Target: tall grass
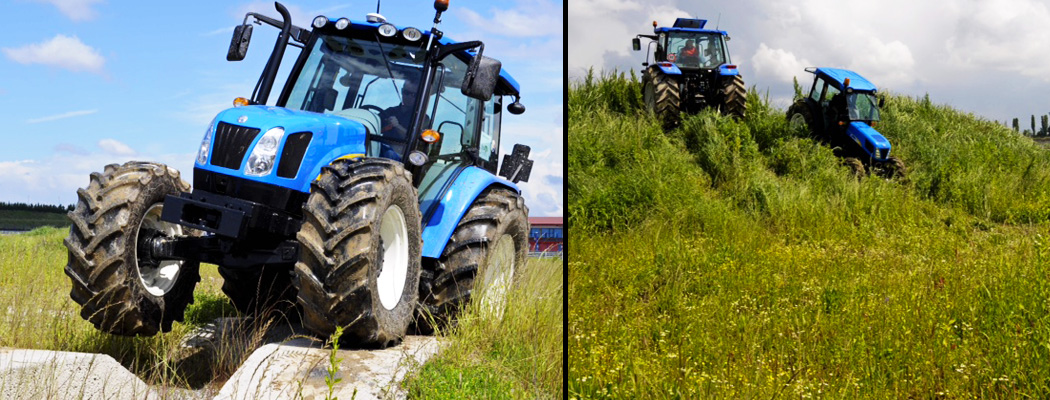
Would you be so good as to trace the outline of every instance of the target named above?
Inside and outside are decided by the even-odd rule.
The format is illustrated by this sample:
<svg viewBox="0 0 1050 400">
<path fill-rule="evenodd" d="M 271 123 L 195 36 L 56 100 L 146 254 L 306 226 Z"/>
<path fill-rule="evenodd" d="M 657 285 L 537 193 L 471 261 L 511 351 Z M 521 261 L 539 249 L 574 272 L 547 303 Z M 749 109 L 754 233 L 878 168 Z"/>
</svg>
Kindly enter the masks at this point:
<svg viewBox="0 0 1050 400">
<path fill-rule="evenodd" d="M 855 179 L 826 148 L 787 126 L 784 114 L 753 90 L 748 95 L 748 117 L 738 121 L 709 112 L 686 117 L 679 128 L 663 133 L 658 121 L 641 108 L 637 78 L 621 74 L 589 78 L 569 87 L 569 203 L 571 247 L 569 297 L 569 389 L 571 397 L 676 398 L 830 397 L 834 398 L 1047 397 L 1050 393 L 1050 277 L 1045 269 L 1050 253 L 1048 211 L 1050 156 L 1047 151 L 1003 126 L 920 99 L 889 95 L 878 129 L 893 142 L 893 152 L 908 164 L 907 180 Z"/>
<path fill-rule="evenodd" d="M 561 259 L 529 259 L 516 284 L 507 294 L 506 309 L 501 318 L 495 318 L 491 309 L 477 303 L 471 303 L 460 317 L 458 323 L 448 332 L 439 333 L 438 339 L 444 346 L 440 353 L 408 377 L 403 385 L 408 391 L 409 398 L 434 399 L 553 399 L 562 396 L 563 324 L 563 268 Z"/>
<path fill-rule="evenodd" d="M 120 337 L 99 332 L 93 325 L 80 317 L 80 307 L 69 298 L 70 279 L 63 273 L 67 252 L 62 242 L 69 229 L 40 228 L 27 233 L 15 235 L 0 235 L 0 343 L 1 347 L 109 354 L 148 383 L 182 387 L 196 387 L 213 382 L 217 375 L 220 380 L 232 373 L 228 364 L 239 365 L 239 360 L 232 359 L 232 350 L 219 353 L 219 359 L 202 360 L 194 351 L 183 346 L 183 337 L 193 329 L 220 316 L 236 315 L 221 291 L 221 280 L 214 265 L 201 265 L 202 280 L 195 289 L 195 302 L 187 311 L 187 324 L 175 323 L 172 332 L 151 337 Z"/>
</svg>

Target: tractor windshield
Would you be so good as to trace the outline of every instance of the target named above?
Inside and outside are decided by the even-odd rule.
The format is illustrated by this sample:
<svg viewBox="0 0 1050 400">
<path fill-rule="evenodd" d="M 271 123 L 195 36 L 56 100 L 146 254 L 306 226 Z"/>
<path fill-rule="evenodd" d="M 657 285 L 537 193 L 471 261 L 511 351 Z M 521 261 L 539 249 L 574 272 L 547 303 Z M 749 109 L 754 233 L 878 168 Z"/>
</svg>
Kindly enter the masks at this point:
<svg viewBox="0 0 1050 400">
<path fill-rule="evenodd" d="M 680 67 L 693 68 L 713 68 L 728 62 L 724 48 L 723 35 L 715 33 L 672 31 L 668 34 L 667 45 L 667 59 Z"/>
<path fill-rule="evenodd" d="M 383 157 L 396 158 L 403 153 L 422 75 L 422 68 L 425 52 L 420 43 L 412 46 L 395 43 L 379 43 L 374 36 L 355 38 L 327 35 L 320 35 L 314 42 L 309 54 L 297 76 L 293 77 L 294 82 L 285 104 L 286 108 L 338 115 L 361 122 L 369 132 L 369 138 L 385 143 L 386 147 L 379 151 Z"/>
<path fill-rule="evenodd" d="M 847 104 L 849 112 L 849 119 L 855 121 L 879 121 L 879 116 L 878 103 L 875 96 L 870 93 L 853 93 L 847 96 Z"/>
</svg>

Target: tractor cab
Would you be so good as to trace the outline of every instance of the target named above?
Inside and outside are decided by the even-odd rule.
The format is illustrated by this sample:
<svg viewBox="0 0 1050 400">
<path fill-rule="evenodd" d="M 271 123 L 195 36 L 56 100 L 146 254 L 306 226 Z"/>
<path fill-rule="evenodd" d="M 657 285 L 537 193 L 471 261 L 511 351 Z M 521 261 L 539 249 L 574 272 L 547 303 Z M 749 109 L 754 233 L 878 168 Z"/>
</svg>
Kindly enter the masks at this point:
<svg viewBox="0 0 1050 400">
<path fill-rule="evenodd" d="M 834 68 L 807 68 L 806 71 L 814 74 L 814 81 L 808 93 L 796 101 L 787 112 L 791 126 L 805 126 L 816 137 L 828 143 L 847 159 L 856 161 L 857 171 L 865 171 L 861 165 L 875 167 L 876 171 L 887 176 L 903 174 L 903 163 L 890 155 L 891 143 L 875 129 L 880 118 L 881 100 L 877 98 L 878 88 L 862 76 L 852 71 Z"/>
</svg>

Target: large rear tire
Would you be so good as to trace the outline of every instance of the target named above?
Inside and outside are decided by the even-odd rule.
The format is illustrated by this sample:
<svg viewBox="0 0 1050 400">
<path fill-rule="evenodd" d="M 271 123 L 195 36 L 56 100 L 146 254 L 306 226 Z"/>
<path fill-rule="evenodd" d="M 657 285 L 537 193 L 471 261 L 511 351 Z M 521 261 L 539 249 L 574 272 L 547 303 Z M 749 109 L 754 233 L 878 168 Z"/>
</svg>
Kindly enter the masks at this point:
<svg viewBox="0 0 1050 400">
<path fill-rule="evenodd" d="M 65 271 L 72 281 L 71 298 L 82 306 L 81 316 L 101 331 L 124 336 L 148 336 L 171 330 L 173 321 L 182 321 L 185 309 L 193 300 L 192 295 L 196 283 L 200 280 L 198 262 L 153 260 L 148 253 L 149 240 L 158 236 L 176 237 L 188 235 L 181 226 L 159 220 L 165 195 L 190 191 L 190 185 L 180 179 L 178 171 L 158 163 L 130 162 L 120 166 L 115 164 L 106 166 L 103 173 L 91 173 L 88 187 L 78 190 L 78 204 L 68 215 L 72 222 L 69 236 L 63 241 L 68 250 L 68 261 Z"/>
<path fill-rule="evenodd" d="M 680 121 L 681 102 L 680 93 L 680 89 L 677 81 L 661 72 L 657 69 L 651 68 L 646 75 L 643 90 L 643 99 L 648 109 L 652 111 L 661 121 L 665 128 L 672 128 L 678 125 Z"/>
<path fill-rule="evenodd" d="M 218 271 L 224 280 L 222 290 L 231 301 L 235 308 L 243 314 L 255 317 L 284 317 L 290 320 L 298 320 L 298 314 L 295 310 L 297 293 L 292 283 L 293 264 L 269 264 L 248 268 L 227 268 L 219 266 Z"/>
<path fill-rule="evenodd" d="M 734 116 L 738 118 L 744 118 L 746 111 L 747 90 L 744 81 L 740 75 L 736 75 L 724 80 L 724 84 L 722 90 L 722 97 L 721 112 L 725 115 Z"/>
<path fill-rule="evenodd" d="M 340 342 L 367 347 L 386 347 L 399 343 L 405 334 L 417 306 L 421 247 L 421 219 L 416 191 L 410 175 L 399 162 L 380 158 L 367 158 L 354 160 L 338 160 L 323 169 L 320 178 L 311 185 L 311 193 L 304 207 L 304 222 L 297 236 L 302 246 L 293 281 L 298 291 L 298 300 L 303 312 L 303 325 L 320 338 L 328 338 L 339 326 L 344 328 Z"/>
<path fill-rule="evenodd" d="M 432 322 L 442 327 L 455 320 L 456 316 L 463 306 L 470 302 L 473 294 L 485 312 L 490 312 L 497 318 L 502 318 L 507 292 L 513 286 L 524 267 L 527 253 L 529 225 L 527 218 L 528 210 L 519 194 L 512 190 L 502 187 L 492 187 L 482 192 L 467 211 L 453 233 L 436 266 L 422 272 L 420 289 L 420 307 L 416 321 L 416 332 L 431 333 L 434 329 Z"/>
</svg>

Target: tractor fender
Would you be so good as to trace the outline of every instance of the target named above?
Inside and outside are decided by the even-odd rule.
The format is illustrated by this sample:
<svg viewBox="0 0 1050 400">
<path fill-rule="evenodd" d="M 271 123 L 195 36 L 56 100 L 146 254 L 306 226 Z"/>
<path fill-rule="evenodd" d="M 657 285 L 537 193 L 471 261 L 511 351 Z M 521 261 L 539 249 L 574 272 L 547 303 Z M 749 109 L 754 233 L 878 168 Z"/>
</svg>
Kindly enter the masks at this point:
<svg viewBox="0 0 1050 400">
<path fill-rule="evenodd" d="M 853 141 L 857 143 L 864 151 L 867 154 L 874 159 L 879 160 L 885 159 L 877 154 L 873 154 L 872 150 L 885 150 L 888 155 L 891 148 L 889 141 L 876 130 L 864 122 L 858 121 L 852 121 L 847 128 L 847 133 Z"/>
<path fill-rule="evenodd" d="M 655 67 L 659 69 L 663 74 L 670 75 L 680 75 L 683 73 L 678 66 L 672 63 L 668 62 L 660 62 L 655 64 Z"/>
<path fill-rule="evenodd" d="M 430 217 L 423 221 L 422 237 L 423 241 L 422 257 L 439 258 L 458 224 L 469 208 L 482 191 L 492 186 L 503 186 L 511 189 L 520 194 L 520 189 L 513 183 L 474 166 L 469 166 L 462 170 L 437 201 L 440 202 Z M 427 209 L 430 205 L 422 204 L 420 209 Z"/>
<path fill-rule="evenodd" d="M 736 76 L 740 75 L 739 69 L 735 65 L 731 68 L 728 67 L 727 64 L 719 65 L 719 72 L 720 76 Z"/>
</svg>

